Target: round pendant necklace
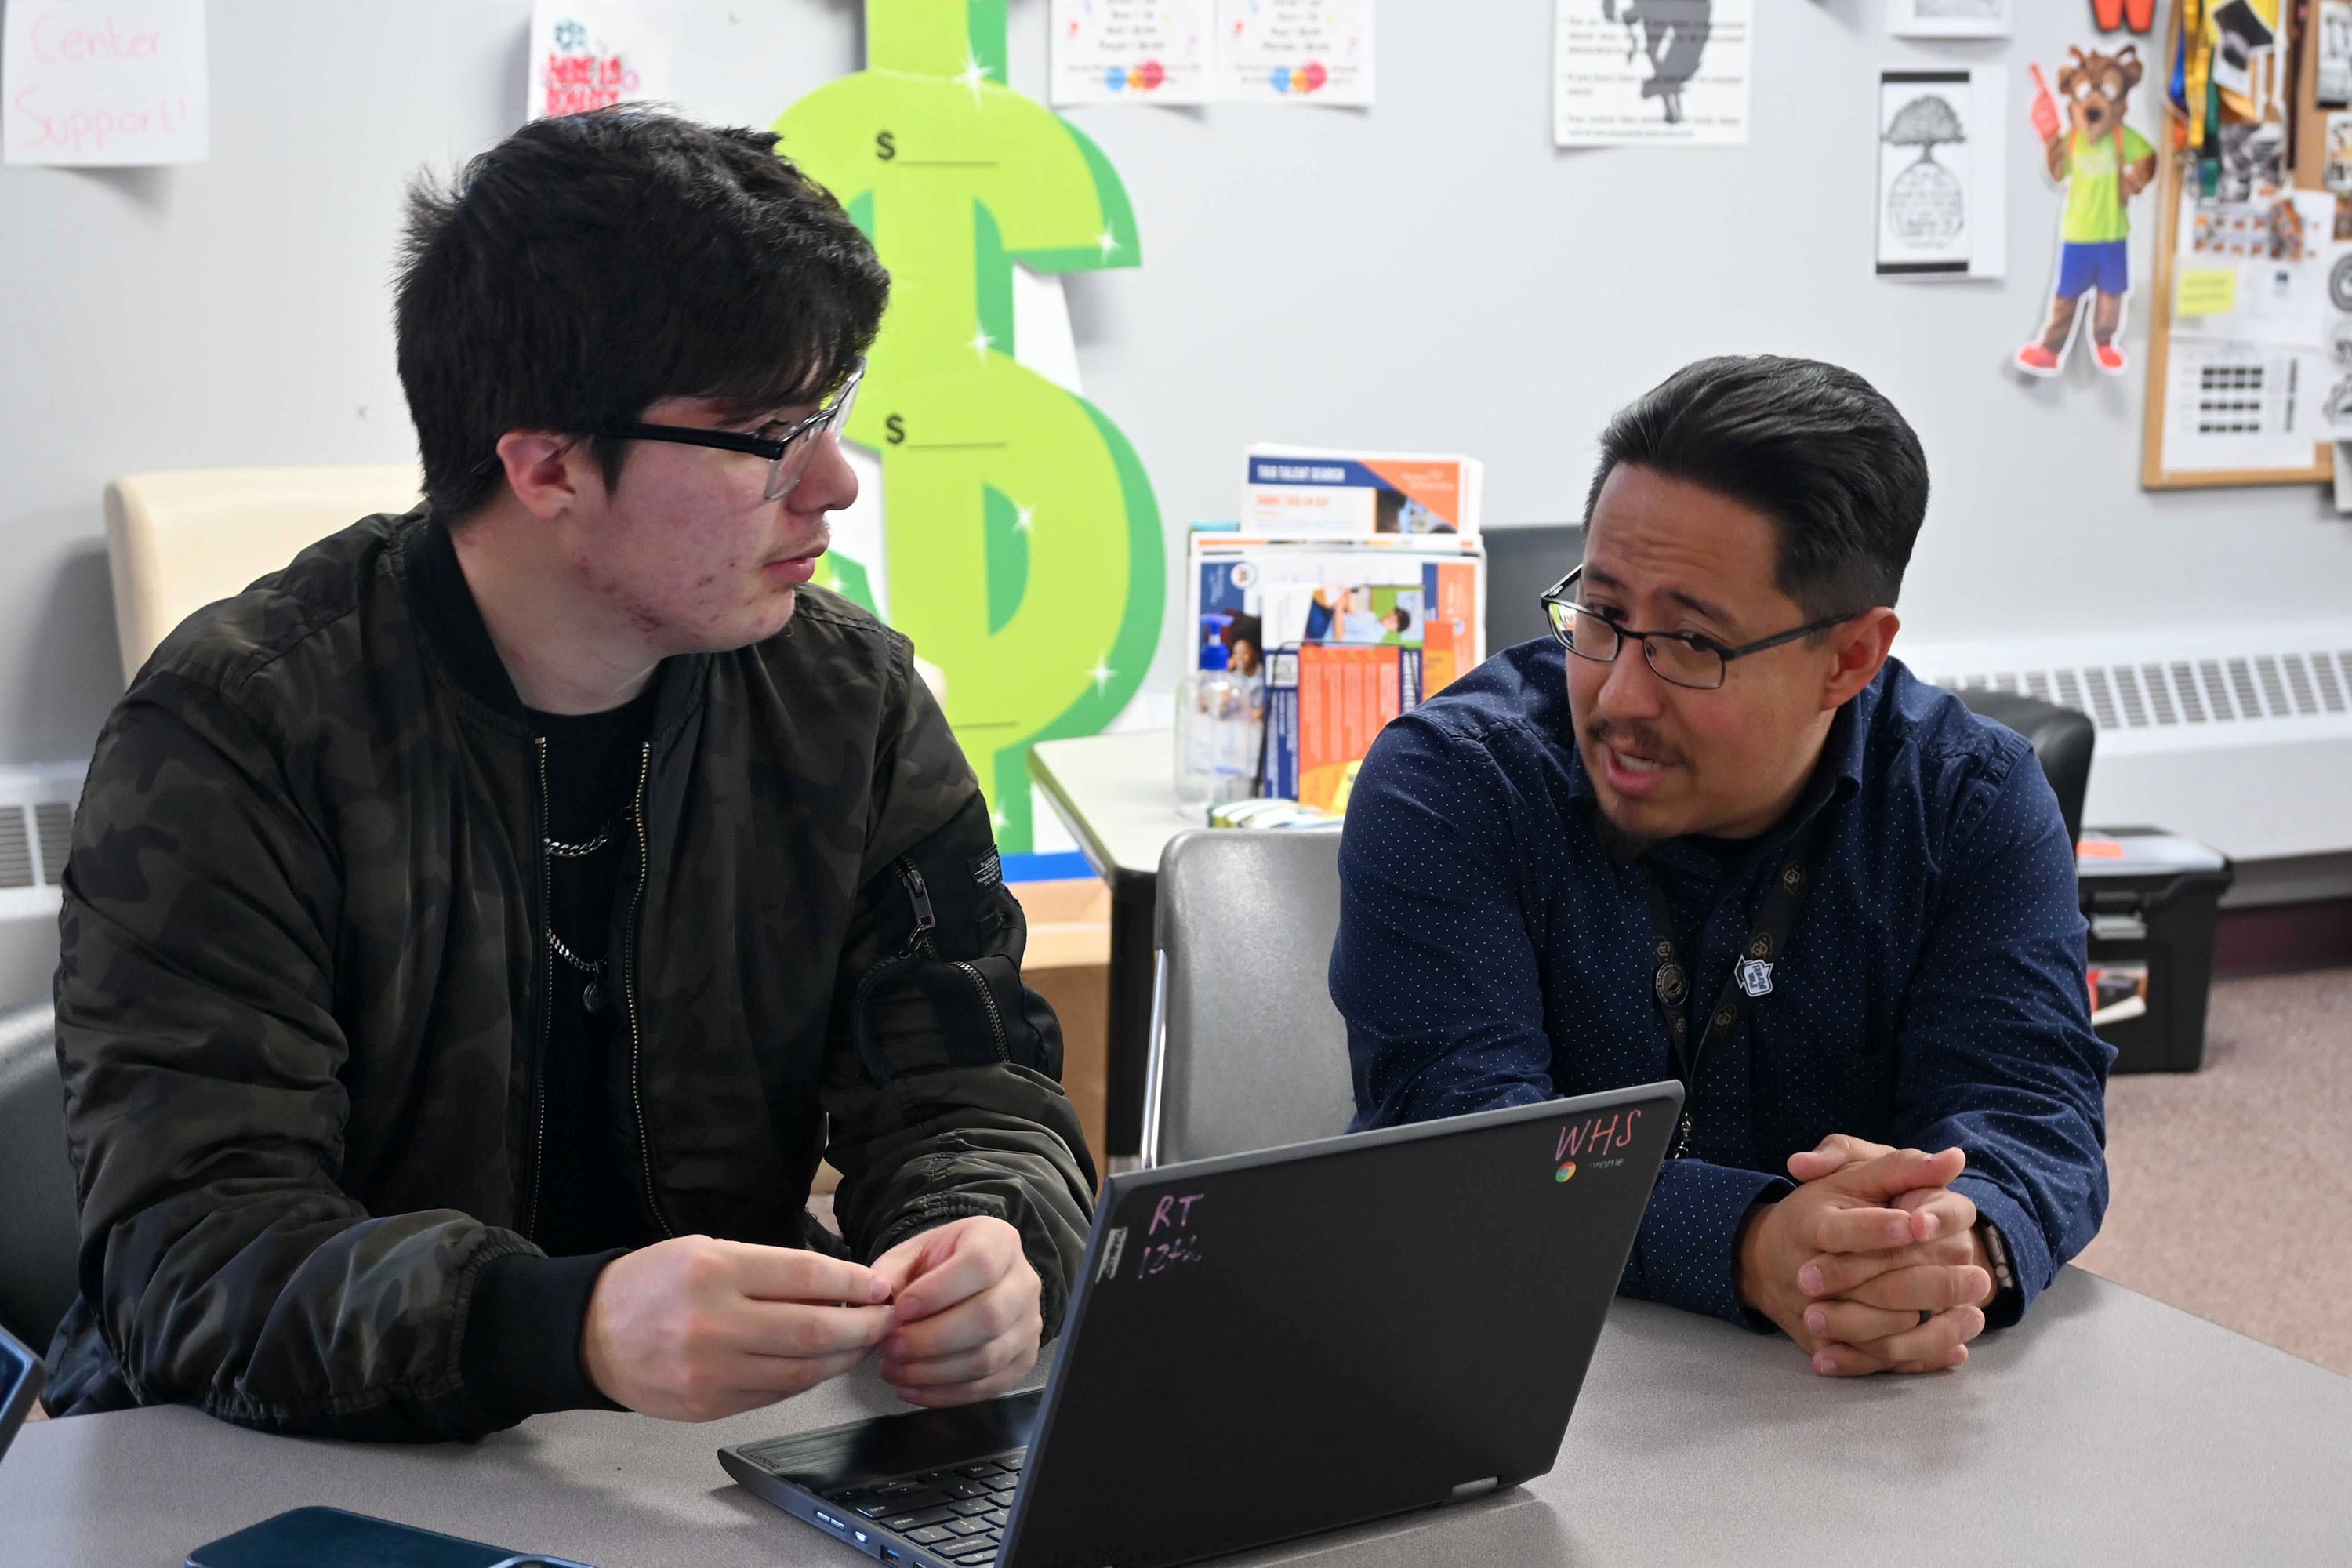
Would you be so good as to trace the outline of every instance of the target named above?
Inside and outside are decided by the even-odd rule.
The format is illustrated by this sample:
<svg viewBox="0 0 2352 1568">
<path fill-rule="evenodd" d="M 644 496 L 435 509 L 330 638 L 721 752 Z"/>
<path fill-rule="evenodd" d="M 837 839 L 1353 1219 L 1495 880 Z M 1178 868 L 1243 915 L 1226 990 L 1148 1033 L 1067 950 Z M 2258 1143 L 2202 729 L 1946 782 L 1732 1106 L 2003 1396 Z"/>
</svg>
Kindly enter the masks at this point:
<svg viewBox="0 0 2352 1568">
<path fill-rule="evenodd" d="M 582 992 L 582 1002 L 584 1012 L 592 1016 L 599 1012 L 603 1005 L 601 977 L 605 960 L 583 960 L 565 944 L 551 925 L 546 932 L 552 952 L 585 977 Z"/>
</svg>

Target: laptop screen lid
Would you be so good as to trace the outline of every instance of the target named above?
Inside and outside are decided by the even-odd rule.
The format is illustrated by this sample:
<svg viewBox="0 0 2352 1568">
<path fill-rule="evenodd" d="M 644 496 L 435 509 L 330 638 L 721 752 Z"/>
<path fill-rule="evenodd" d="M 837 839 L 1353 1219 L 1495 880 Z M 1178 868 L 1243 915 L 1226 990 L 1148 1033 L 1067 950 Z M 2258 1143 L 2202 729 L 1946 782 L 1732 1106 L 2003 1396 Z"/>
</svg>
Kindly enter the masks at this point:
<svg viewBox="0 0 2352 1568">
<path fill-rule="evenodd" d="M 1265 1544 L 1509 1486 L 1550 1468 L 1680 1109 L 1681 1087 L 1666 1082 L 1110 1177 L 1104 1194 L 1007 1534 L 1004 1560 L 1019 1568 L 1149 1568 Z"/>
<path fill-rule="evenodd" d="M 0 1327 L 0 1456 L 4 1454 L 40 1393 L 44 1383 L 44 1365 L 31 1349 Z"/>
</svg>

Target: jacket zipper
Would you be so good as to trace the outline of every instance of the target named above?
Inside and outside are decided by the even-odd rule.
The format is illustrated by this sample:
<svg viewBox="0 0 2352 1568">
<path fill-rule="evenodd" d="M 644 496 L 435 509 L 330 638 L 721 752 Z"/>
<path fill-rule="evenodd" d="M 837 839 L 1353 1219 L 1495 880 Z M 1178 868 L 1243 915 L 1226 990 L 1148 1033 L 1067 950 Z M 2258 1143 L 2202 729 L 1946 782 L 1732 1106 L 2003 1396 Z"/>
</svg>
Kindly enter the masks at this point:
<svg viewBox="0 0 2352 1568">
<path fill-rule="evenodd" d="M 990 1020 L 995 1047 L 1000 1061 L 1010 1063 L 1008 1038 L 999 1007 L 985 980 L 974 965 L 965 961 L 946 961 L 966 975 L 976 992 Z"/>
<path fill-rule="evenodd" d="M 936 916 L 923 878 L 910 858 L 901 856 L 892 865 L 906 888 L 916 914 L 915 925 L 909 935 L 907 951 L 938 957 L 936 945 L 929 933 L 936 928 Z M 973 988 L 990 1021 L 995 1048 L 1001 1061 L 1010 1062 L 1008 1037 L 1000 1009 L 985 980 L 975 965 L 961 960 L 943 960 L 964 975 Z"/>
<path fill-rule="evenodd" d="M 936 919 L 926 884 L 911 858 L 901 855 L 892 864 L 908 894 L 916 917 L 915 924 L 908 941 L 906 952 L 919 952 L 937 957 L 936 946 L 929 934 L 936 928 Z"/>
<path fill-rule="evenodd" d="M 526 1196 L 524 1236 L 534 1239 L 541 1194 L 545 1138 L 544 1071 L 551 1028 L 553 958 L 551 948 L 541 932 L 541 953 L 542 983 L 539 999 L 539 1029 L 531 1072 L 532 1147 L 530 1176 Z M 544 925 L 551 910 L 551 861 L 545 848 L 545 824 L 549 795 L 546 758 L 547 742 L 543 736 L 534 738 L 539 779 L 538 820 L 534 848 L 541 874 L 541 923 Z"/>
<path fill-rule="evenodd" d="M 642 1094 L 642 1040 L 635 999 L 635 960 L 638 915 L 648 878 L 648 850 L 644 812 L 644 792 L 650 767 L 651 742 L 641 742 L 641 765 L 632 811 L 638 852 L 637 879 L 626 921 L 622 991 L 630 1033 L 630 1089 L 636 1127 L 642 1181 L 648 1209 L 666 1238 L 677 1235 L 665 1215 L 656 1190 L 649 1131 Z"/>
</svg>

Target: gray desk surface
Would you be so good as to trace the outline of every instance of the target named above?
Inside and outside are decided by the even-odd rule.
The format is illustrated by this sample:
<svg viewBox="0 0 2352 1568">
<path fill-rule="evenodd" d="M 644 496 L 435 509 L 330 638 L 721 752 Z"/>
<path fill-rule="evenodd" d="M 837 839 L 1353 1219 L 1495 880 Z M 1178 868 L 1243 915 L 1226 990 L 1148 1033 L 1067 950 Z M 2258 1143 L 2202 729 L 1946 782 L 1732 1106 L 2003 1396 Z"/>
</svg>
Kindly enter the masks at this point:
<svg viewBox="0 0 2352 1568">
<path fill-rule="evenodd" d="M 2067 1270 L 2022 1327 L 1984 1341 L 1970 1365 L 1953 1375 L 1835 1383 L 1812 1378 L 1788 1343 L 1644 1303 L 1617 1302 L 1556 1468 L 1524 1489 L 1239 1561 L 1353 1565 L 1700 1563 L 2342 1563 L 2352 1559 L 2352 1382 L 2076 1270 Z M 732 1485 L 712 1457 L 716 1447 L 896 1408 L 879 1384 L 861 1378 L 726 1423 L 690 1427 L 612 1413 L 542 1416 L 475 1447 L 382 1447 L 262 1436 L 172 1407 L 30 1425 L 0 1467 L 0 1563 L 58 1568 L 173 1568 L 192 1546 L 287 1508 L 319 1502 L 376 1513 L 516 1548 L 553 1551 L 606 1568 L 867 1563 Z"/>
<path fill-rule="evenodd" d="M 1041 742 L 1031 749 L 1031 773 L 1078 842 L 1097 873 L 1116 886 L 1122 876 L 1156 877 L 1162 848 L 1177 833 L 1206 826 L 1203 807 L 1179 805 L 1173 788 L 1173 731 L 1142 731 Z"/>
</svg>

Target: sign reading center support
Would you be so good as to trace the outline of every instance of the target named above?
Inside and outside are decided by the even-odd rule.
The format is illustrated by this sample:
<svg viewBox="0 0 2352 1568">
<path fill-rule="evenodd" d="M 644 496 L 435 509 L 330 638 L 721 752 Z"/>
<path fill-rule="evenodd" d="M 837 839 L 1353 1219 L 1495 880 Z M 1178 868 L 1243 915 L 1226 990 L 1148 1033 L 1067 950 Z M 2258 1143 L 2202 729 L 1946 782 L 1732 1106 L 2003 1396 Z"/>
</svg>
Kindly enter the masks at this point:
<svg viewBox="0 0 2352 1568">
<path fill-rule="evenodd" d="M 1152 489 L 1133 447 L 1102 411 L 1015 359 L 1014 263 L 1041 274 L 1137 265 L 1136 226 L 1122 183 L 1097 145 L 1048 109 L 1004 87 L 1005 0 L 867 0 L 868 68 L 813 91 L 776 121 L 782 152 L 842 201 L 892 274 L 891 296 L 847 435 L 878 455 L 883 476 L 884 562 L 828 555 L 829 585 L 875 608 L 869 569 L 887 570 L 888 618 L 947 674 L 948 715 L 994 807 L 1000 846 L 1011 854 L 1033 847 L 1027 749 L 1038 741 L 1097 732 L 1133 698 L 1157 647 L 1166 589 L 1162 534 Z"/>
<path fill-rule="evenodd" d="M 91 166 L 154 165 L 204 161 L 208 155 L 209 111 L 204 2 L 194 0 L 7 0 L 5 36 L 0 50 L 0 135 L 6 163 Z"/>
</svg>

